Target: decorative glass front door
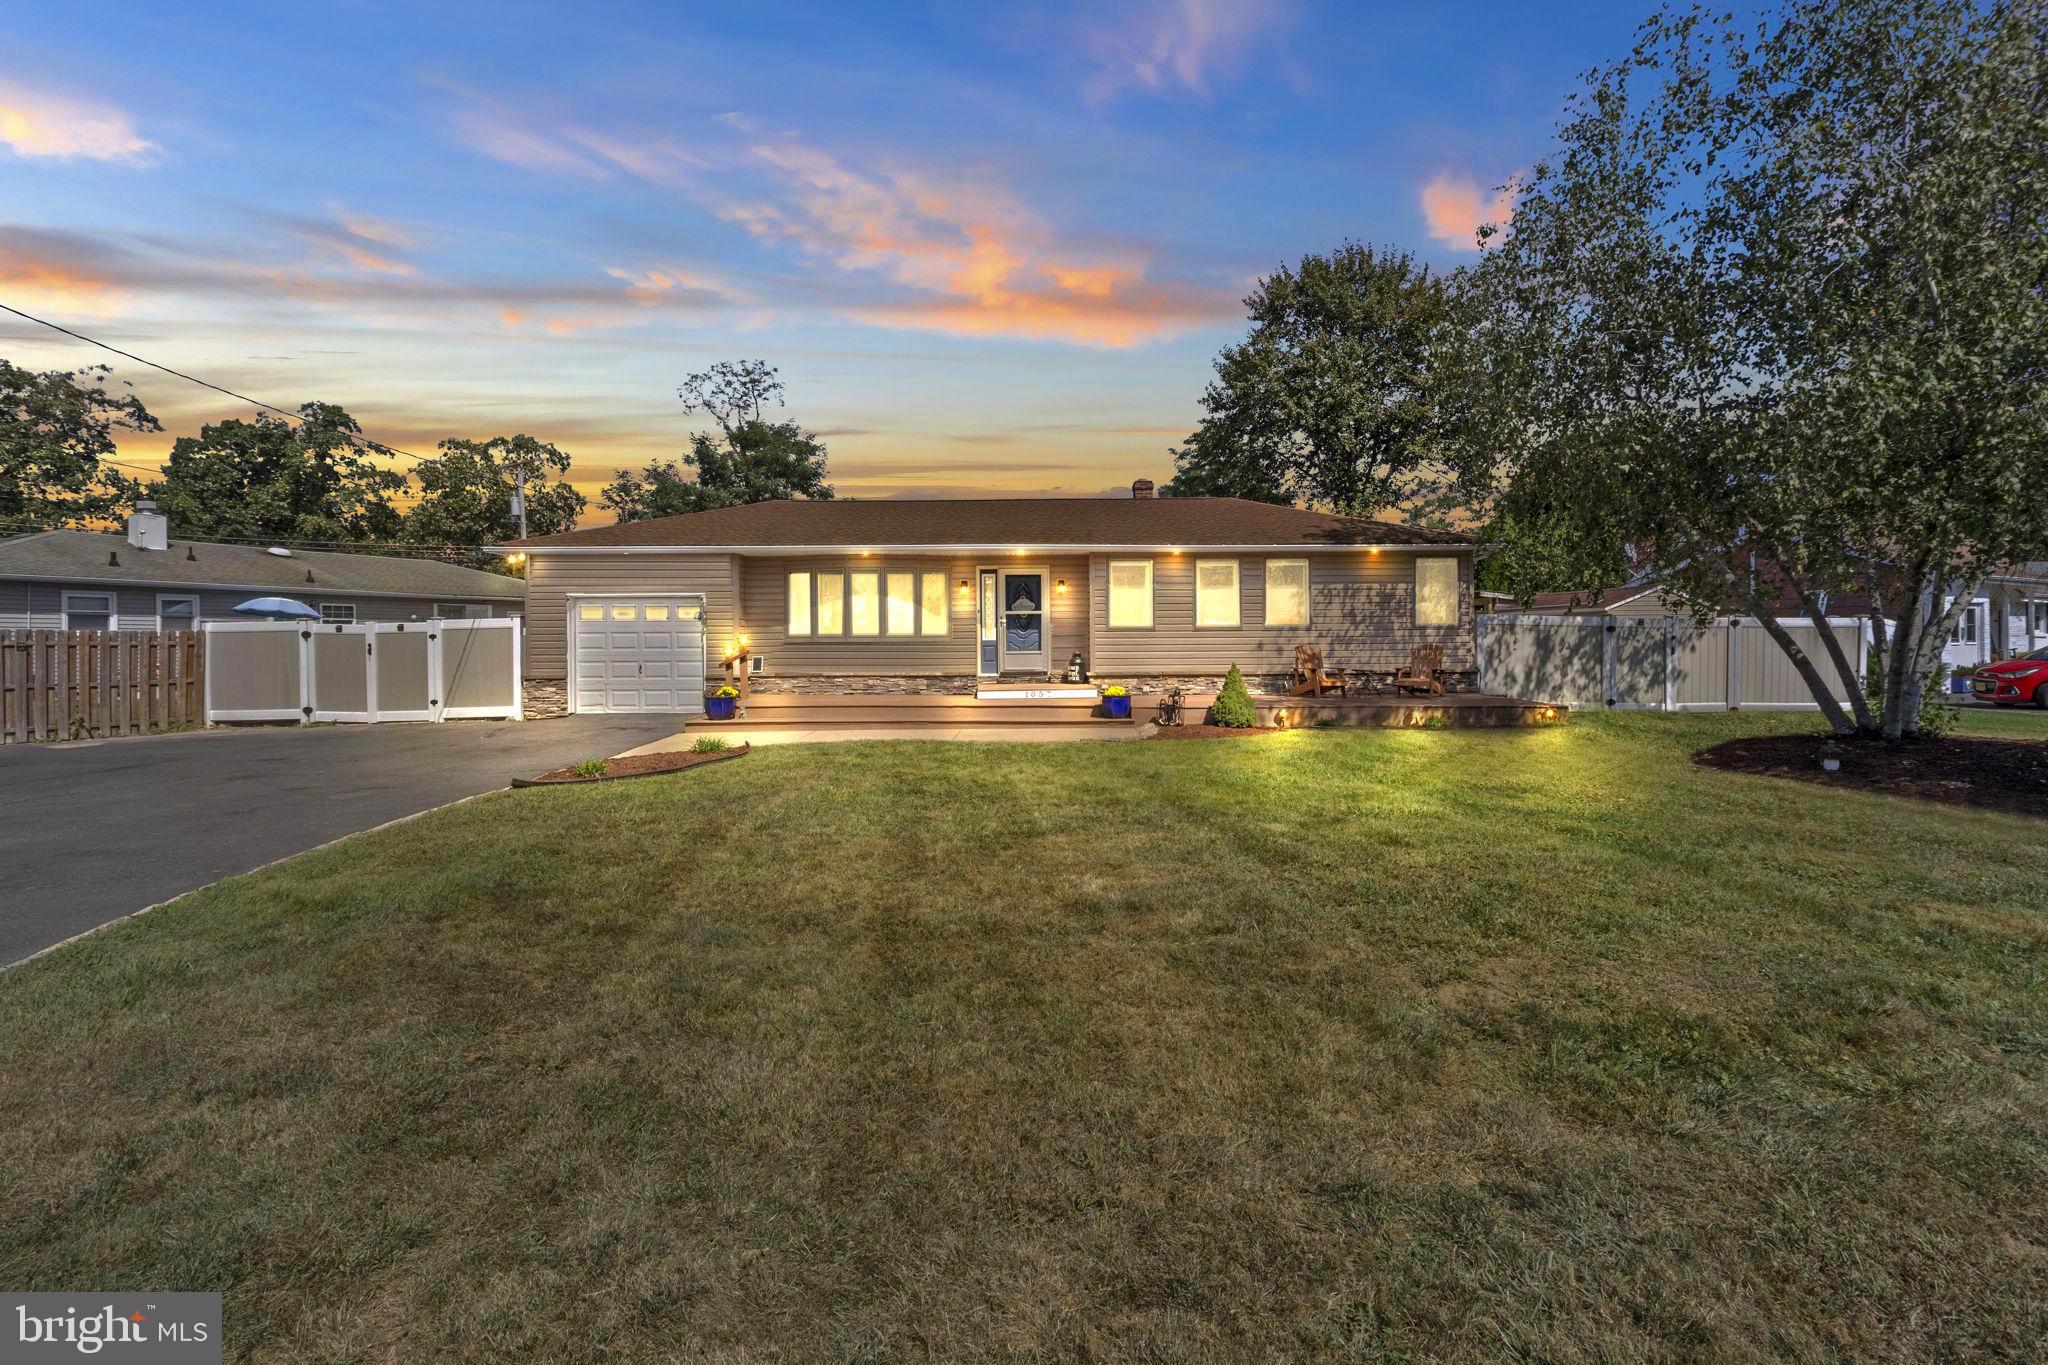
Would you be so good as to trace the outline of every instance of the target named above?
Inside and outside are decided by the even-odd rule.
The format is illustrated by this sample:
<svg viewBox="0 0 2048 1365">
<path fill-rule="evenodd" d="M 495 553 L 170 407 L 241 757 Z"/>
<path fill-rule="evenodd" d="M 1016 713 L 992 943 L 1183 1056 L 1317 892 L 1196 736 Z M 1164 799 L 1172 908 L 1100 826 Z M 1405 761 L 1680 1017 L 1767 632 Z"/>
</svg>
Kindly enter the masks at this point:
<svg viewBox="0 0 2048 1365">
<path fill-rule="evenodd" d="M 1045 672 L 1049 666 L 1045 611 L 1045 574 L 1038 570 L 1002 570 L 1000 576 L 1000 595 L 1002 607 L 1001 666 L 1004 672 Z"/>
</svg>

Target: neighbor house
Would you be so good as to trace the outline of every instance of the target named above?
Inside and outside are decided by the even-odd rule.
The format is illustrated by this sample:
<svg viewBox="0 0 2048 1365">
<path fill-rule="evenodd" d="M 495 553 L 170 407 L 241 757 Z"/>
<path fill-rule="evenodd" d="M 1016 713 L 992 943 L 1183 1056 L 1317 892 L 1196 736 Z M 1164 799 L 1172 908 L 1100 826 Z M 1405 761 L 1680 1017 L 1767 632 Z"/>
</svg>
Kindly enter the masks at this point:
<svg viewBox="0 0 2048 1365">
<path fill-rule="evenodd" d="M 190 629 L 205 621 L 236 620 L 232 608 L 255 597 L 280 596 L 303 602 L 331 622 L 374 622 L 520 615 L 524 589 L 517 579 L 433 560 L 171 539 L 166 518 L 145 500 L 128 519 L 125 535 L 57 529 L 0 541 L 0 628 L 99 629 Z"/>
<path fill-rule="evenodd" d="M 986 680 L 1060 677 L 1077 654 L 1097 679 L 1214 681 L 1237 663 L 1256 687 L 1284 679 L 1299 644 L 1319 645 L 1329 666 L 1389 670 L 1408 663 L 1417 645 L 1441 644 L 1447 669 L 1474 668 L 1473 540 L 1463 535 L 1227 498 L 1154 498 L 1151 482 L 1137 481 L 1129 498 L 776 501 L 580 530 L 511 544 L 527 556 L 527 675 L 566 682 L 574 710 L 694 711 L 727 655 L 746 640 L 752 684 L 761 690 L 970 692 Z"/>
</svg>

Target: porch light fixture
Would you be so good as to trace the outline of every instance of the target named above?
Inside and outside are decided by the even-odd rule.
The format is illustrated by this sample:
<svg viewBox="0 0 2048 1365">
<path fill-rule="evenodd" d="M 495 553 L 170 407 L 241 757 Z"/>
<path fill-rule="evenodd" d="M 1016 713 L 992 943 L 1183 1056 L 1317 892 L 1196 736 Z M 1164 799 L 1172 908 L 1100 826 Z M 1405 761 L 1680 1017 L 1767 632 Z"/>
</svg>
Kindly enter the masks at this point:
<svg viewBox="0 0 2048 1365">
<path fill-rule="evenodd" d="M 1065 579 L 1060 579 L 1056 581 L 1056 591 L 1063 595 L 1067 590 L 1067 583 Z"/>
</svg>

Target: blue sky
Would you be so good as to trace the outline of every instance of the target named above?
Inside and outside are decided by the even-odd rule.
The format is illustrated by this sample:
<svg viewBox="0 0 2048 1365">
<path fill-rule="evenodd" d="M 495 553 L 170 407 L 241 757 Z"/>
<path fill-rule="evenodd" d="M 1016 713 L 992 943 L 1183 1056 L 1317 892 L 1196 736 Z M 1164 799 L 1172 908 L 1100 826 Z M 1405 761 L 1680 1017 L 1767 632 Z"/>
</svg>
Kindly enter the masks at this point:
<svg viewBox="0 0 2048 1365">
<path fill-rule="evenodd" d="M 0 50 L 0 299 L 284 407 L 315 398 L 344 404 L 378 440 L 419 451 L 441 438 L 526 430 L 576 454 L 575 480 L 593 492 L 615 467 L 678 455 L 690 425 L 673 393 L 682 374 L 722 358 L 759 357 L 781 367 L 793 416 L 826 434 L 835 484 L 857 496 L 1100 491 L 1171 473 L 1169 447 L 1192 427 L 1215 351 L 1243 332 L 1241 297 L 1260 273 L 1349 239 L 1407 247 L 1444 266 L 1466 260 L 1495 185 L 1539 156 L 1578 72 L 1626 50 L 1644 5 L 1312 5 L 1273 0 L 1166 0 L 1121 6 L 796 5 L 174 6 L 26 7 Z M 168 432 L 124 445 L 122 459 L 151 464 L 175 435 L 236 411 L 228 399 L 122 364 Z M 0 320 L 0 356 L 43 369 L 94 361 L 85 347 Z"/>
</svg>

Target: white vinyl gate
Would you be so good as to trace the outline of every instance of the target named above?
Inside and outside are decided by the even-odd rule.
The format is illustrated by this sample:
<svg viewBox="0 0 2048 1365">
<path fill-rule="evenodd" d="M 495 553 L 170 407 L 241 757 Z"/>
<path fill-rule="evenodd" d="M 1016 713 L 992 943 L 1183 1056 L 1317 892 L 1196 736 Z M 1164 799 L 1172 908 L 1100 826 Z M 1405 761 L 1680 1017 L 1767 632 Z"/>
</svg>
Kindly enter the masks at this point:
<svg viewBox="0 0 2048 1365">
<path fill-rule="evenodd" d="M 568 604 L 571 669 L 570 710 L 577 712 L 622 713 L 701 713 L 706 665 L 702 596 L 700 595 L 572 596 Z"/>
<path fill-rule="evenodd" d="M 1480 689 L 1485 692 L 1585 708 L 1688 710 L 1761 709 L 1819 709 L 1806 686 L 1777 642 L 1752 618 L 1718 618 L 1701 627 L 1686 619 L 1482 613 L 1477 617 Z M 1839 700 L 1844 700 L 1839 675 L 1814 624 L 1805 618 L 1779 618 L 1779 622 L 1813 661 Z M 1829 627 L 1863 679 L 1868 657 L 1868 623 L 1859 619 L 1830 618 Z"/>
<path fill-rule="evenodd" d="M 483 718 L 521 719 L 521 623 L 516 617 L 391 623 L 205 622 L 207 721 L 285 720 L 362 723 Z"/>
</svg>

